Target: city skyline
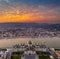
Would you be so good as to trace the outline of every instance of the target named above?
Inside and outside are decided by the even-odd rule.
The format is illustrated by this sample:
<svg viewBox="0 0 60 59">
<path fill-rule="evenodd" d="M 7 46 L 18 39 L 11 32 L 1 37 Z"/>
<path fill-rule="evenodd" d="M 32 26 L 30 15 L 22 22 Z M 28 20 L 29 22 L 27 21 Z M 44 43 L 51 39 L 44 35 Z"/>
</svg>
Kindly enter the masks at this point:
<svg viewBox="0 0 60 59">
<path fill-rule="evenodd" d="M 60 15 L 59 17 L 60 13 L 60 0 L 0 0 L 0 23 L 11 22 L 22 22 L 26 23 L 27 22 L 32 23 L 30 22 L 37 23 L 60 23 Z"/>
</svg>

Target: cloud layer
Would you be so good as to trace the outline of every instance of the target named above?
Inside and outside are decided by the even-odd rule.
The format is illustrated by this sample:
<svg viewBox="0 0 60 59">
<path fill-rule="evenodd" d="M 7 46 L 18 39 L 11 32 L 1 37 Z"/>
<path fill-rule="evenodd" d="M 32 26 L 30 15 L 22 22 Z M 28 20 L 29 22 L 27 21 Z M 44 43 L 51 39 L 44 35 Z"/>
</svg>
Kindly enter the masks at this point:
<svg viewBox="0 0 60 59">
<path fill-rule="evenodd" d="M 60 23 L 60 0 L 0 0 L 0 22 L 33 22 L 46 23 Z"/>
</svg>

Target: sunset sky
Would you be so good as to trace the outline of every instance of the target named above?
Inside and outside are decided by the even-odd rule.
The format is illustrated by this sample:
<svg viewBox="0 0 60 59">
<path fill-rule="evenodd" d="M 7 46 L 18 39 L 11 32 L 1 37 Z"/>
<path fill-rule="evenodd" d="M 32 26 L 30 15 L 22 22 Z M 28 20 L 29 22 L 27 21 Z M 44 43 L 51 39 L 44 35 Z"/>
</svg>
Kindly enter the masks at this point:
<svg viewBox="0 0 60 59">
<path fill-rule="evenodd" d="M 0 23 L 9 22 L 28 22 L 41 23 L 60 23 L 60 0 L 0 0 Z"/>
</svg>

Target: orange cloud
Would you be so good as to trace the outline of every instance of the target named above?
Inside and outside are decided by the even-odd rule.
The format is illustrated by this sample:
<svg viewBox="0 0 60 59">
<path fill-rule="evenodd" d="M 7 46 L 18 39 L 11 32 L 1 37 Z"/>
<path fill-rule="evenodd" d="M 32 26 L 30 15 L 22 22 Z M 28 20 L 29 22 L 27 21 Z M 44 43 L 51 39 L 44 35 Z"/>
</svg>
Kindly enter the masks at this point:
<svg viewBox="0 0 60 59">
<path fill-rule="evenodd" d="M 60 18 L 58 15 L 51 14 L 54 13 L 56 11 L 52 12 L 54 10 L 50 10 L 42 12 L 41 11 L 39 12 L 40 11 L 36 12 L 28 12 L 20 14 L 22 13 L 18 10 L 17 9 L 16 13 L 14 13 L 10 11 L 6 13 L 5 12 L 2 16 L 0 13 L 0 23 L 5 22 L 58 22 Z M 58 17 L 58 21 L 57 19 Z"/>
<path fill-rule="evenodd" d="M 0 18 L 0 22 L 35 22 L 43 18 L 44 17 L 37 14 L 36 16 L 34 13 L 28 13 L 26 14 L 21 15 L 17 14 L 13 15 L 15 14 L 9 14 L 1 15 Z M 17 12 L 18 14 L 18 11 Z"/>
</svg>

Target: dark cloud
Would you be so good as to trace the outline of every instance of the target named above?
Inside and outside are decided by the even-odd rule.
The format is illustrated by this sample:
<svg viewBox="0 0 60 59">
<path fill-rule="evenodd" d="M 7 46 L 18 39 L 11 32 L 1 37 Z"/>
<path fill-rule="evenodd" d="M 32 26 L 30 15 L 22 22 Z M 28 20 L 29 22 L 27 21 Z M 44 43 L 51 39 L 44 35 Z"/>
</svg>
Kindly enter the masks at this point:
<svg viewBox="0 0 60 59">
<path fill-rule="evenodd" d="M 17 2 L 29 4 L 53 4 L 60 5 L 60 0 L 9 0 L 12 2 Z"/>
</svg>

